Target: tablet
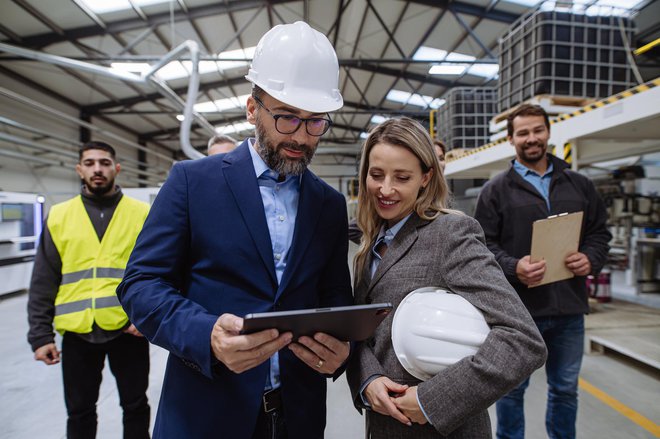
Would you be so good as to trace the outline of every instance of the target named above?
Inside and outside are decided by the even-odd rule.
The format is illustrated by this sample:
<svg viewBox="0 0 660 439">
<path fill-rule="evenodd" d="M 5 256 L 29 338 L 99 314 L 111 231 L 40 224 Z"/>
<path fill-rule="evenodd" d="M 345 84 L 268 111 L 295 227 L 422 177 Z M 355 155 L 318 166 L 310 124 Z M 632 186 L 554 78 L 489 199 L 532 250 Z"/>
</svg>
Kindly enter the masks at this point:
<svg viewBox="0 0 660 439">
<path fill-rule="evenodd" d="M 273 328 L 279 329 L 280 333 L 292 331 L 294 339 L 304 335 L 311 336 L 318 332 L 327 333 L 342 341 L 361 341 L 370 337 L 377 327 L 392 310 L 392 303 L 373 304 L 300 310 L 277 312 L 255 313 L 249 314 L 244 317 L 243 333 L 250 333 Z"/>
</svg>

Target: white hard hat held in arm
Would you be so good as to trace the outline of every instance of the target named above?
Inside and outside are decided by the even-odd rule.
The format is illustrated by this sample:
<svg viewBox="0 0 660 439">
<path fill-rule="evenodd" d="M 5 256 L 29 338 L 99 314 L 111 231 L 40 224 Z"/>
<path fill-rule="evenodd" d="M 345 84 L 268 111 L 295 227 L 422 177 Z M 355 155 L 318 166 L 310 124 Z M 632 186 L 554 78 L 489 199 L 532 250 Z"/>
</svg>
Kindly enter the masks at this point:
<svg viewBox="0 0 660 439">
<path fill-rule="evenodd" d="M 292 24 L 277 25 L 267 32 L 258 43 L 249 71 L 245 78 L 274 98 L 284 103 L 308 112 L 317 113 L 325 113 L 337 110 L 343 106 L 343 100 L 338 87 L 339 67 L 335 50 L 325 35 L 313 29 L 305 22 L 299 21 Z"/>
<path fill-rule="evenodd" d="M 392 325 L 392 342 L 398 360 L 408 373 L 423 381 L 429 379 L 447 367 L 468 356 L 474 355 L 485 340 L 490 330 L 481 312 L 461 296 L 432 286 L 415 290 L 407 295 L 396 309 Z"/>
</svg>

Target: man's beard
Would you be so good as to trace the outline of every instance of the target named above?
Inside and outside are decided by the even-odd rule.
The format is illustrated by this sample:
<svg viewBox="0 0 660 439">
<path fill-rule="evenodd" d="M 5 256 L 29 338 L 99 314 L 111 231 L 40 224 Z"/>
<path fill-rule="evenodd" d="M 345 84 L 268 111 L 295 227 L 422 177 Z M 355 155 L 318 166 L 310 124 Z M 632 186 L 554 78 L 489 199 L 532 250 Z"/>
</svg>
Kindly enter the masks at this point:
<svg viewBox="0 0 660 439">
<path fill-rule="evenodd" d="M 528 154 L 525 148 L 522 149 L 521 156 L 522 160 L 527 163 L 534 164 L 540 161 L 546 157 L 547 149 L 547 144 L 543 145 L 544 144 L 533 145 L 535 147 L 540 146 L 542 151 L 538 156 Z"/>
<path fill-rule="evenodd" d="M 300 145 L 293 142 L 280 142 L 276 147 L 270 140 L 262 124 L 258 119 L 256 124 L 257 144 L 257 150 L 259 154 L 269 168 L 281 175 L 300 175 L 304 173 L 312 159 L 316 150 L 316 146 L 312 147 L 306 144 Z M 283 148 L 287 148 L 292 150 L 301 151 L 305 154 L 299 159 L 287 158 L 280 153 Z M 304 127 L 299 127 L 299 129 L 304 129 Z"/>
<path fill-rule="evenodd" d="M 114 188 L 114 179 L 109 181 L 105 184 L 101 185 L 94 185 L 91 181 L 89 182 L 85 181 L 85 185 L 88 191 L 92 194 L 98 196 L 104 196 Z"/>
</svg>

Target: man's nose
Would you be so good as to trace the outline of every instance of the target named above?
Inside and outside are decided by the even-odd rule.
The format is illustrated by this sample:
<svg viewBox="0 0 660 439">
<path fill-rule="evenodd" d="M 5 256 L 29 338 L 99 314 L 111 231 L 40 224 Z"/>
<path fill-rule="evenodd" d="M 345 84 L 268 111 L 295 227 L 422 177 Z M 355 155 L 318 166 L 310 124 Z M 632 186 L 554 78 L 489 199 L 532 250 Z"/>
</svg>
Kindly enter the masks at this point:
<svg viewBox="0 0 660 439">
<path fill-rule="evenodd" d="M 307 134 L 306 129 L 305 122 L 302 122 L 301 124 L 295 132 L 291 134 L 291 138 L 300 145 L 307 144 L 309 144 L 309 137 L 311 137 Z"/>
</svg>

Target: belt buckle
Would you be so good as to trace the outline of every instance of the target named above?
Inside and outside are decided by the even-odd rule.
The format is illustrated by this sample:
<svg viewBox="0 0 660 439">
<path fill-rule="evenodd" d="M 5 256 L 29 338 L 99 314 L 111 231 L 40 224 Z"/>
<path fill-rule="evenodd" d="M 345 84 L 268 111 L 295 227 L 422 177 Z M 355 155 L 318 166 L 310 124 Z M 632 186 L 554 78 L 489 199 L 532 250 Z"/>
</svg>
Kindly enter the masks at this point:
<svg viewBox="0 0 660 439">
<path fill-rule="evenodd" d="M 278 409 L 280 404 L 278 404 L 279 393 L 279 389 L 271 389 L 263 394 L 262 399 L 265 413 L 270 413 Z"/>
</svg>

